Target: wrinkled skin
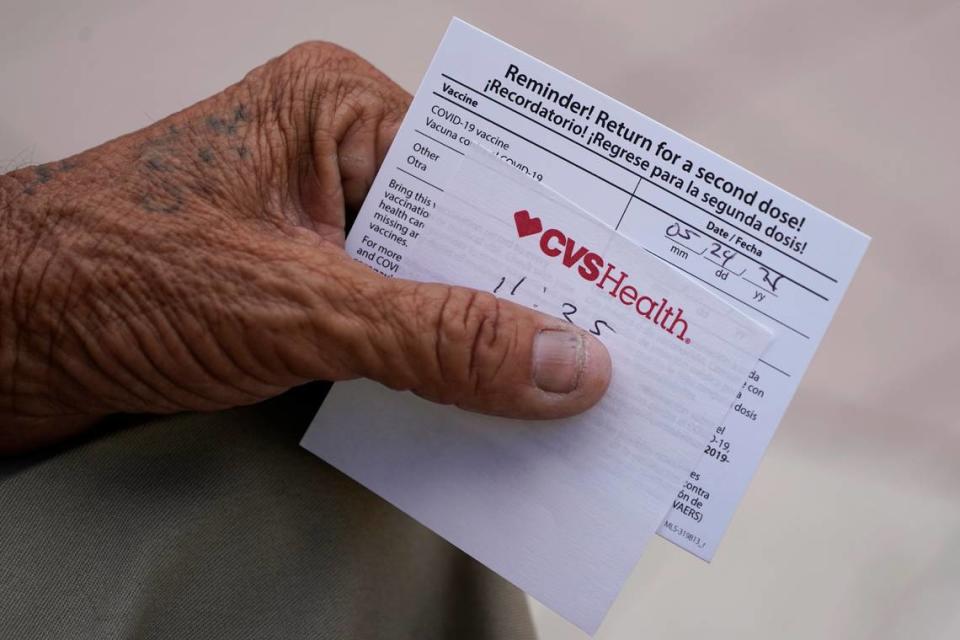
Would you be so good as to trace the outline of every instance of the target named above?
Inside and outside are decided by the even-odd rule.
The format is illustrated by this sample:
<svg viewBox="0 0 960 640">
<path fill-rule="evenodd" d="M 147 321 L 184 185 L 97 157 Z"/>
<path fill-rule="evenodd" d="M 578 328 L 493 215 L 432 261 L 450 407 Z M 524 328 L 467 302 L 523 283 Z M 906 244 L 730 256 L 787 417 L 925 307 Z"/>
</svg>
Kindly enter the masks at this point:
<svg viewBox="0 0 960 640">
<path fill-rule="evenodd" d="M 308 42 L 250 72 L 239 84 L 149 127 L 64 160 L 19 170 L 0 178 L 0 452 L 15 453 L 62 439 L 112 413 L 211 410 L 255 402 L 311 379 L 341 380 L 364 376 L 433 400 L 487 413 L 530 418 L 566 416 L 586 409 L 602 395 L 610 376 L 609 356 L 596 340 L 562 322 L 473 290 L 384 278 L 344 255 L 345 218 L 359 207 L 409 103 L 411 96 L 362 59 L 335 45 Z M 543 330 L 559 330 L 574 350 L 578 368 L 541 375 L 531 353 Z"/>
</svg>

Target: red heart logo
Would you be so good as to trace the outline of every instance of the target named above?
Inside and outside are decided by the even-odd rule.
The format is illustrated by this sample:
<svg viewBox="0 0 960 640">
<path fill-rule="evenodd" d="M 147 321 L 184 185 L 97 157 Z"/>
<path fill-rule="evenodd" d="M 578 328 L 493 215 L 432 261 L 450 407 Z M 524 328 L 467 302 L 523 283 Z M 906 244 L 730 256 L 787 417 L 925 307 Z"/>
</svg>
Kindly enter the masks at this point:
<svg viewBox="0 0 960 640">
<path fill-rule="evenodd" d="M 531 217 L 527 210 L 521 210 L 514 213 L 514 218 L 519 238 L 539 233 L 542 231 L 542 224 L 539 218 Z"/>
</svg>

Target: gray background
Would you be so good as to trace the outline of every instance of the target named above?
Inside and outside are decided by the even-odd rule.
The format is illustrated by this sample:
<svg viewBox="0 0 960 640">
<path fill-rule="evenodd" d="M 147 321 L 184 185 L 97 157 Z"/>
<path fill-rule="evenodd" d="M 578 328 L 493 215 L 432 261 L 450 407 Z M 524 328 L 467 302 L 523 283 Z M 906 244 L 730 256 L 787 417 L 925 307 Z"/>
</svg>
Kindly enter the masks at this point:
<svg viewBox="0 0 960 640">
<path fill-rule="evenodd" d="M 958 280 L 960 129 L 960 3 L 950 2 L 653 2 L 395 2 L 110 0 L 23 2 L 0 4 L 0 168 L 56 159 L 144 125 L 222 88 L 261 62 L 303 39 L 330 39 L 354 49 L 413 91 L 451 15 L 458 15 L 665 123 L 870 234 L 875 240 L 712 565 L 707 565 L 656 539 L 601 629 L 598 638 L 960 638 L 960 430 L 958 426 Z M 581 638 L 571 626 L 534 603 L 535 618 L 544 638 Z"/>
</svg>

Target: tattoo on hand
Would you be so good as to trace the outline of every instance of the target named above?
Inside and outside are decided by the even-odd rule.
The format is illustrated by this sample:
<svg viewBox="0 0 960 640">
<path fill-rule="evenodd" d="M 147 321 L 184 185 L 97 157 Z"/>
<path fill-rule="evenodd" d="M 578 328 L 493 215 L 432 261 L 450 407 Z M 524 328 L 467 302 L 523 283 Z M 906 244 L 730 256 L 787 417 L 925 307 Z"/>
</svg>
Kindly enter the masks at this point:
<svg viewBox="0 0 960 640">
<path fill-rule="evenodd" d="M 65 159 L 55 163 L 50 163 L 38 165 L 34 168 L 34 177 L 23 188 L 22 193 L 32 196 L 36 194 L 37 187 L 51 181 L 57 173 L 73 171 L 77 166 L 77 162 L 69 159 Z"/>
<path fill-rule="evenodd" d="M 205 184 L 204 167 L 216 165 L 218 158 L 223 158 L 228 148 L 217 141 L 222 137 L 236 138 L 251 120 L 251 114 L 245 104 L 239 103 L 226 115 L 208 114 L 199 121 L 179 125 L 171 124 L 163 134 L 150 139 L 140 148 L 140 159 L 144 180 L 149 187 L 138 201 L 142 209 L 151 213 L 177 213 L 185 207 L 188 191 L 205 196 L 210 194 L 210 186 Z M 241 159 L 246 158 L 250 153 L 246 143 L 228 145 Z M 200 171 L 177 174 L 181 167 L 198 167 L 198 159 Z M 196 149 L 190 143 L 198 139 L 209 143 Z"/>
</svg>

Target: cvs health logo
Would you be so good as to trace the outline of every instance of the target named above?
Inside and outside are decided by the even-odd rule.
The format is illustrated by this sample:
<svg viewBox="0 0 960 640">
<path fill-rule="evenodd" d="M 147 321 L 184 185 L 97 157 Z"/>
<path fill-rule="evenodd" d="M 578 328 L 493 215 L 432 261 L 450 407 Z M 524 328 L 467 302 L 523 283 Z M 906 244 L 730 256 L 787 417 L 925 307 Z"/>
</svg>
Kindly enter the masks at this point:
<svg viewBox="0 0 960 640">
<path fill-rule="evenodd" d="M 520 210 L 513 214 L 518 237 L 539 236 L 538 248 L 548 258 L 560 260 L 565 267 L 575 270 L 582 279 L 591 283 L 625 305 L 633 308 L 638 315 L 650 321 L 656 326 L 687 344 L 692 341 L 687 335 L 689 327 L 681 307 L 673 307 L 668 299 L 662 298 L 658 301 L 631 284 L 629 274 L 619 270 L 598 253 L 579 243 L 573 238 L 554 228 L 544 230 L 541 219 L 533 216 L 526 210 Z"/>
</svg>

